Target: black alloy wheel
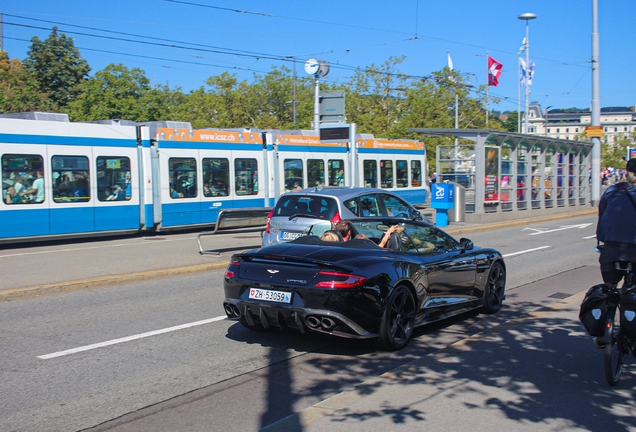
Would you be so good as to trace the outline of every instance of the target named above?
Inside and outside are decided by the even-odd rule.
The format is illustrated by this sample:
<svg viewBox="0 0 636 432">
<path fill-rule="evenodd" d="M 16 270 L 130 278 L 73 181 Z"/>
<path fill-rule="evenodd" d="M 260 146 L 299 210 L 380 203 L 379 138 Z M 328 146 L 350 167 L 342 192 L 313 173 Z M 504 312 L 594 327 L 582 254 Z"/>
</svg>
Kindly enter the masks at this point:
<svg viewBox="0 0 636 432">
<path fill-rule="evenodd" d="M 482 312 L 491 314 L 499 311 L 503 303 L 505 292 L 506 276 L 504 268 L 502 264 L 496 261 L 491 267 L 484 293 Z"/>
<path fill-rule="evenodd" d="M 416 303 L 413 295 L 410 289 L 402 285 L 394 289 L 388 300 L 380 328 L 378 341 L 381 348 L 387 350 L 398 350 L 404 348 L 413 336 L 413 331 L 415 323 L 416 309 Z"/>
</svg>

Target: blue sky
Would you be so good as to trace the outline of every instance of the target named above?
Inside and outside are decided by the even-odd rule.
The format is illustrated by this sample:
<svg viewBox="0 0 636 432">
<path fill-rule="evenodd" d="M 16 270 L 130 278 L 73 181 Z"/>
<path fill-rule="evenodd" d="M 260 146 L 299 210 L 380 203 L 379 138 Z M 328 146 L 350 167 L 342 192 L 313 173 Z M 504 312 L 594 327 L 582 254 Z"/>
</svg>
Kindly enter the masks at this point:
<svg viewBox="0 0 636 432">
<path fill-rule="evenodd" d="M 53 25 L 72 38 L 95 73 L 110 63 L 122 63 L 130 68 L 142 68 L 152 83 L 167 84 L 187 92 L 202 86 L 207 78 L 228 71 L 241 80 L 252 80 L 254 73 L 262 75 L 276 66 L 292 67 L 292 63 L 281 58 L 297 57 L 297 74 L 305 76 L 303 64 L 310 57 L 328 61 L 331 66 L 328 81 L 346 82 L 355 68 L 382 64 L 391 57 L 407 56 L 399 71 L 414 76 L 426 76 L 445 67 L 449 50 L 455 70 L 469 75 L 470 83 L 480 85 L 487 83 L 486 53 L 504 65 L 499 87 L 490 87 L 490 94 L 502 99 L 501 103 L 490 107 L 501 111 L 518 109 L 517 53 L 525 36 L 525 22 L 517 18 L 521 13 L 534 12 L 538 18 L 529 22 L 530 56 L 537 66 L 530 98 L 546 108 L 589 108 L 591 101 L 591 68 L 592 0 L 491 0 L 487 1 L 447 0 L 440 1 L 410 0 L 389 2 L 376 0 L 323 1 L 189 0 L 162 0 L 58 1 L 24 0 L 20 2 L 3 0 L 3 47 L 11 58 L 25 59 L 33 35 L 46 40 Z M 636 14 L 636 2 L 629 0 L 599 0 L 601 106 L 636 106 L 634 79 L 636 49 L 633 40 L 633 18 Z M 523 110 L 524 99 L 522 87 L 521 105 Z"/>
</svg>

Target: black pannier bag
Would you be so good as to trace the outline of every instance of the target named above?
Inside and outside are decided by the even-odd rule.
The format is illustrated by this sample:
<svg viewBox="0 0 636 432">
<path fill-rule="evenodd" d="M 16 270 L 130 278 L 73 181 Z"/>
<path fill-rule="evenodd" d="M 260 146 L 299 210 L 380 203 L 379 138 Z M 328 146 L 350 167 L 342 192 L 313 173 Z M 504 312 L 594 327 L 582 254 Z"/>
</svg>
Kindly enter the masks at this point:
<svg viewBox="0 0 636 432">
<path fill-rule="evenodd" d="M 608 306 L 608 291 L 610 287 L 604 284 L 599 284 L 589 289 L 581 305 L 580 309 L 579 318 L 590 336 L 599 337 L 604 335 L 604 330 Z"/>
<path fill-rule="evenodd" d="M 631 339 L 636 339 L 636 294 L 632 292 L 621 295 L 620 307 L 621 309 L 620 320 L 620 325 L 623 332 Z"/>
</svg>

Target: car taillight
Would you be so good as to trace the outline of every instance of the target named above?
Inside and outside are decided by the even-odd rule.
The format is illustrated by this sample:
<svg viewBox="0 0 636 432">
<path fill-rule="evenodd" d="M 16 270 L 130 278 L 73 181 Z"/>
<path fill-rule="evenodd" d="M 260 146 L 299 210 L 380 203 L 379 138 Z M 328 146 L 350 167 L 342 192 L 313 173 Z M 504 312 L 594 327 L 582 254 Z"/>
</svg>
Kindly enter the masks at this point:
<svg viewBox="0 0 636 432">
<path fill-rule="evenodd" d="M 238 274 L 240 263 L 238 262 L 234 262 L 233 260 L 228 266 L 228 267 L 225 272 L 224 276 L 228 278 L 235 278 L 239 275 Z"/>
<path fill-rule="evenodd" d="M 341 217 L 338 211 L 333 217 L 331 220 L 332 223 L 336 223 L 340 221 L 341 219 Z"/>
<path fill-rule="evenodd" d="M 270 221 L 273 215 L 273 208 L 268 215 L 267 218 L 266 230 L 265 230 L 269 235 L 270 231 Z"/>
<path fill-rule="evenodd" d="M 352 288 L 361 286 L 366 283 L 367 279 L 363 277 L 349 274 L 335 272 L 321 271 L 317 274 L 330 276 L 329 280 L 320 282 L 315 285 L 316 287 L 335 288 Z"/>
</svg>

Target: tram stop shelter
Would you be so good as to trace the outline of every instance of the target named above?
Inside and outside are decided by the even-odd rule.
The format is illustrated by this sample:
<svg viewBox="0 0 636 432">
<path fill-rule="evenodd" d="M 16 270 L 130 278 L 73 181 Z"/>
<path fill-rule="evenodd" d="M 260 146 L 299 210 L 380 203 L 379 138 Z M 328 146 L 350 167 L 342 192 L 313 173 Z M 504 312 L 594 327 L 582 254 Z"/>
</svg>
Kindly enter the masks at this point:
<svg viewBox="0 0 636 432">
<path fill-rule="evenodd" d="M 485 223 L 580 211 L 592 208 L 590 191 L 591 143 L 486 129 L 463 129 L 417 128 L 410 131 L 431 137 L 457 137 L 456 145 L 439 145 L 436 150 L 436 182 L 453 182 L 465 188 L 465 221 L 469 223 Z"/>
</svg>

